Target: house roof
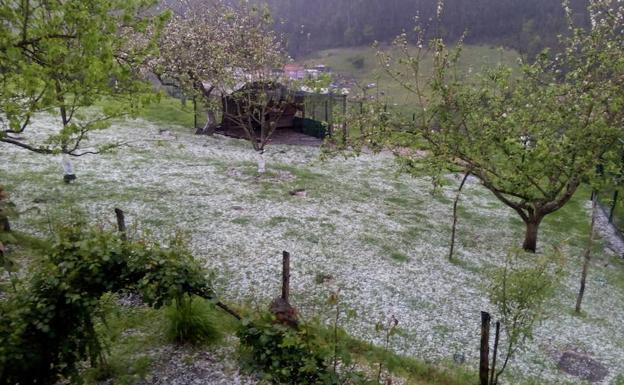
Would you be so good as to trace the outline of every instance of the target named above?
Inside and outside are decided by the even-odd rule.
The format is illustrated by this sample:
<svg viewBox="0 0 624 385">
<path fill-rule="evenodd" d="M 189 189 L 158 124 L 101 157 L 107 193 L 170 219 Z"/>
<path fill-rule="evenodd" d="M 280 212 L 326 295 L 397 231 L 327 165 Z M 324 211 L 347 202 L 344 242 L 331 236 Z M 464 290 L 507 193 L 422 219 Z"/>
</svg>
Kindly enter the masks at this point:
<svg viewBox="0 0 624 385">
<path fill-rule="evenodd" d="M 301 64 L 295 63 L 292 63 L 284 65 L 284 71 L 286 72 L 297 71 L 301 71 L 305 70 L 305 67 Z"/>
</svg>

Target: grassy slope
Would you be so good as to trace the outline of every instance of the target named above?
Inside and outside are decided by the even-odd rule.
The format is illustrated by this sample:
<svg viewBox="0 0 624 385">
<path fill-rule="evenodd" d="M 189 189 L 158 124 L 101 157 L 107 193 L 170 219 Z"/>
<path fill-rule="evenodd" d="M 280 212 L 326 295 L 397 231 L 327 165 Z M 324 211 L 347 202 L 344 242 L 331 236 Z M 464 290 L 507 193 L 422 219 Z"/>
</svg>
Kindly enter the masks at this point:
<svg viewBox="0 0 624 385">
<path fill-rule="evenodd" d="M 96 222 L 112 222 L 112 207 L 124 207 L 131 222 L 140 222 L 140 228 L 165 237 L 177 228 L 191 233 L 194 251 L 224 277 L 219 286 L 230 301 L 267 304 L 278 285 L 276 250 L 291 250 L 295 256 L 293 296 L 303 312 L 324 313 L 323 307 L 328 289 L 318 278 L 331 274 L 333 284 L 342 287 L 345 304 L 361 313 L 357 321 L 347 327 L 356 337 L 378 342 L 370 326 L 380 315 L 397 314 L 404 332 L 392 347 L 397 353 L 418 358 L 411 361 L 393 357 L 399 366 L 416 374 L 403 373 L 425 383 L 458 384 L 462 381 L 446 381 L 430 366 L 417 359 L 443 363 L 456 352 L 466 353 L 469 368 L 474 368 L 475 331 L 478 327 L 478 310 L 490 308 L 480 288 L 488 268 L 500 264 L 506 249 L 520 239 L 523 227 L 516 216 L 475 183 L 468 184 L 461 208 L 458 257 L 461 263 L 451 264 L 446 261 L 450 204 L 457 181 L 451 177 L 441 194 L 430 195 L 427 177 L 396 176 L 391 158 L 367 156 L 357 159 L 337 159 L 319 164 L 316 150 L 273 145 L 267 155 L 270 171 L 264 178 L 255 178 L 253 156 L 246 142 L 216 138 L 202 138 L 180 133 L 175 141 L 157 135 L 159 127 L 139 121 L 112 128 L 111 134 L 139 145 L 112 154 L 77 159 L 78 182 L 67 187 L 61 183 L 58 166 L 48 159 L 12 149 L 0 156 L 2 181 L 21 210 L 34 206 L 42 212 L 30 211 L 14 222 L 17 228 L 46 235 L 49 218 L 62 218 L 77 208 L 88 212 Z M 568 378 L 557 373 L 549 351 L 574 346 L 597 355 L 616 375 L 623 367 L 612 358 L 624 351 L 620 309 L 624 295 L 622 262 L 599 248 L 591 270 L 585 317 L 571 316 L 582 247 L 587 233 L 587 191 L 580 191 L 569 206 L 545 220 L 539 239 L 545 253 L 554 245 L 563 247 L 569 260 L 567 282 L 548 310 L 548 319 L 536 332 L 537 341 L 549 342 L 532 344 L 511 366 L 517 384 L 532 375 L 541 383 L 564 383 Z M 288 191 L 305 187 L 308 198 L 289 197 Z"/>
<path fill-rule="evenodd" d="M 115 294 L 104 295 L 100 302 L 100 310 L 105 316 L 105 322 L 97 322 L 96 327 L 107 352 L 105 361 L 98 366 L 86 368 L 83 373 L 83 380 L 88 384 L 114 383 L 120 385 L 131 385 L 151 377 L 154 368 L 168 360 L 167 354 L 171 354 L 172 346 L 164 337 L 167 324 L 163 309 L 155 309 L 142 306 L 123 306 L 119 304 L 119 296 Z M 398 355 L 355 338 L 350 338 L 344 343 L 362 364 L 376 368 L 381 363 L 385 371 L 389 371 L 394 376 L 399 376 L 414 385 L 460 385 L 476 382 L 475 373 L 465 368 L 454 366 L 450 364 L 436 365 L 405 356 Z M 11 249 L 10 257 L 16 261 L 23 268 L 44 254 L 49 247 L 49 241 L 20 232 L 14 232 L 9 234 L 2 234 L 1 238 Z M 219 349 L 227 349 L 223 358 L 232 366 L 233 362 L 232 352 L 233 338 L 239 324 L 229 315 L 218 310 L 215 314 L 218 327 L 227 337 L 216 345 L 207 346 L 183 347 L 183 362 L 191 362 L 195 355 L 203 351 L 208 351 L 219 356 Z M 0 291 L 11 292 L 12 288 L 7 277 L 0 277 Z"/>
<path fill-rule="evenodd" d="M 452 291 L 464 301 L 476 301 L 476 307 L 485 304 L 474 291 L 486 268 L 500 262 L 501 250 L 522 235 L 521 222 L 478 186 L 469 187 L 461 208 L 459 262 L 454 265 L 443 262 L 447 231 L 446 213 L 454 185 L 450 181 L 443 195 L 429 195 L 426 181 L 393 176 L 391 163 L 368 158 L 361 162 L 332 162 L 320 166 L 314 162 L 315 154 L 296 155 L 296 150 L 285 148 L 276 149 L 269 163 L 272 170 L 265 178 L 255 179 L 253 158 L 237 155 L 247 147 L 245 142 L 208 140 L 205 147 L 197 143 L 195 138 L 185 136 L 179 141 L 156 140 L 142 146 L 96 160 L 86 160 L 80 165 L 80 182 L 74 186 L 61 186 L 54 164 L 16 152 L 0 156 L 1 161 L 7 156 L 20 167 L 2 168 L 1 180 L 17 198 L 21 207 L 38 206 L 44 215 L 25 214 L 17 223 L 20 227 L 45 234 L 49 218 L 66 217 L 68 210 L 84 209 L 102 221 L 114 205 L 129 207 L 131 216 L 140 216 L 142 228 L 166 233 L 177 227 L 209 239 L 199 243 L 199 253 L 213 264 L 224 269 L 226 277 L 243 284 L 234 300 L 251 299 L 245 291 L 253 288 L 254 275 L 263 274 L 265 259 L 244 261 L 250 251 L 235 234 L 249 235 L 252 252 L 263 256 L 287 242 L 301 254 L 314 253 L 318 245 L 333 259 L 332 265 L 302 256 L 309 266 L 298 272 L 303 284 L 298 295 L 304 309 L 317 306 L 318 295 L 310 294 L 324 289 L 312 283 L 343 263 L 347 270 L 336 269 L 338 280 L 363 268 L 356 259 L 347 257 L 346 253 L 362 254 L 361 263 L 367 264 L 370 255 L 378 259 L 373 269 L 382 275 L 407 269 L 418 279 L 426 279 L 413 265 L 430 265 L 460 279 L 446 283 L 463 286 L 470 294 Z M 553 303 L 549 312 L 556 313 L 548 328 L 539 329 L 538 338 L 549 337 L 562 324 L 569 325 L 561 334 L 569 335 L 569 327 L 613 330 L 612 305 L 624 296 L 624 265 L 620 259 L 608 256 L 599 248 L 590 273 L 590 292 L 585 304 L 589 310 L 582 318 L 570 315 L 580 253 L 587 230 L 586 191 L 581 190 L 563 210 L 547 218 L 539 236 L 545 251 L 551 246 L 564 244 L 569 257 L 570 278 L 565 289 Z M 136 353 L 161 348 L 165 343 L 161 337 L 162 315 L 155 310 L 116 309 L 109 328 L 114 358 L 106 372 L 90 371 L 90 380 L 111 374 L 121 383 L 132 383 L 149 372 L 152 359 L 146 354 Z M 397 373 L 417 384 L 465 384 L 471 376 L 464 367 L 442 370 L 423 361 L 370 348 L 368 344 L 354 340 L 351 348 L 383 361 Z M 141 131 L 138 140 L 153 136 L 151 131 L 158 126 L 180 132 L 191 132 L 193 116 L 189 106 L 184 110 L 176 99 L 165 98 L 147 109 L 140 115 L 160 125 L 145 127 L 141 122 L 128 124 Z M 406 291 L 383 280 L 369 282 L 369 276 L 363 282 L 379 286 L 374 295 L 403 298 L 413 307 L 402 317 L 435 311 L 438 306 L 444 306 L 439 297 L 413 289 Z M 353 70 L 349 57 L 365 55 L 365 68 L 354 75 L 362 82 L 376 81 L 372 48 L 323 51 L 314 59 L 345 73 Z M 465 66 L 495 63 L 501 56 L 505 62 L 513 63 L 513 54 L 485 47 L 468 47 Z M 531 369 L 553 370 L 548 355 L 535 346 L 520 360 Z M 425 327 L 438 343 L 454 345 L 454 326 L 441 321 Z M 421 344 L 425 337 L 417 326 L 401 319 L 408 345 Z M 514 383 L 547 383 L 537 371 L 533 380 L 524 369 L 513 369 L 516 373 Z M 306 204 L 284 197 L 292 188 L 307 188 L 309 196 Z M 421 249 L 422 243 L 439 254 L 434 260 Z M 163 176 L 162 180 L 154 179 L 140 170 L 151 170 Z M 624 349 L 624 338 L 617 333 L 611 337 Z M 349 305 L 358 308 L 358 299 L 346 295 Z M 609 293 L 615 302 L 604 302 L 603 293 Z M 217 246 L 217 251 L 205 253 L 206 245 Z M 233 204 L 244 206 L 245 211 L 230 210 Z M 430 360 L 426 353 L 408 354 Z M 579 338 L 582 349 L 593 349 Z M 292 175 L 292 179 L 280 180 L 280 175 Z M 410 352 L 401 342 L 399 351 Z M 29 251 L 18 250 L 21 259 Z M 388 92 L 400 93 L 397 89 L 387 88 Z M 565 383 L 565 376 L 553 382 Z M 599 340 L 604 341 L 604 333 L 598 333 Z M 228 255 L 242 256 L 233 261 Z M 231 273 L 234 268 L 242 269 L 240 273 Z M 355 334 L 363 336 L 360 326 Z M 165 157 L 170 165 L 161 164 Z M 27 244 L 33 238 L 22 238 Z"/>
<path fill-rule="evenodd" d="M 377 83 L 380 93 L 384 92 L 389 105 L 397 105 L 407 112 L 414 99 L 412 94 L 396 82 L 384 71 L 380 71 L 376 48 L 368 47 L 357 47 L 353 48 L 340 48 L 324 50 L 314 53 L 303 59 L 303 62 L 309 65 L 323 64 L 328 66 L 336 73 L 346 77 L 355 79 L 359 86 L 364 86 L 371 83 Z M 487 46 L 468 45 L 464 47 L 462 56 L 459 63 L 459 70 L 464 74 L 476 73 L 483 68 L 503 64 L 516 68 L 519 55 L 514 51 Z M 431 74 L 432 64 L 431 56 L 422 61 L 422 74 Z M 363 59 L 363 66 L 359 68 L 352 64 L 357 59 Z M 389 46 L 382 49 L 387 52 L 396 53 Z M 369 95 L 376 94 L 377 90 L 369 90 Z"/>
</svg>

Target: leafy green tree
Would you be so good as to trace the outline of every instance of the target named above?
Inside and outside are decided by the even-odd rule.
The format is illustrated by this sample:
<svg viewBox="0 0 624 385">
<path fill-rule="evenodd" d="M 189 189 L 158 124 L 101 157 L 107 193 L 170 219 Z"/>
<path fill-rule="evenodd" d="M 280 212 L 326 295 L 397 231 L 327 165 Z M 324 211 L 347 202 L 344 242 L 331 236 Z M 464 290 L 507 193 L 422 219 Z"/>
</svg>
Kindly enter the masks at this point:
<svg viewBox="0 0 624 385">
<path fill-rule="evenodd" d="M 152 42 L 166 15 L 157 15 L 152 9 L 155 0 L 76 0 L 58 1 L 36 0 L 8 0 L 0 2 L 0 112 L 5 124 L 0 133 L 0 143 L 13 145 L 42 154 L 62 153 L 77 156 L 99 152 L 106 148 L 83 148 L 83 143 L 91 132 L 109 127 L 111 120 L 133 113 L 149 98 L 150 85 L 142 80 L 138 69 L 146 54 L 155 47 Z M 36 128 L 31 125 L 34 115 L 41 112 L 55 114 L 58 123 L 49 129 Z M 101 109 L 92 107 L 104 101 L 111 107 Z M 131 41 L 145 43 L 129 45 Z"/>
<path fill-rule="evenodd" d="M 435 164 L 473 175 L 502 202 L 514 210 L 526 225 L 523 249 L 536 252 L 539 227 L 544 217 L 559 210 L 570 200 L 581 184 L 596 176 L 596 165 L 600 163 L 609 168 L 619 164 L 619 142 L 624 124 L 624 42 L 622 35 L 624 4 L 601 0 L 591 5 L 592 27 L 587 30 L 574 27 L 569 9 L 570 35 L 562 41 L 566 49 L 556 56 L 544 51 L 533 65 L 523 65 L 519 74 L 502 65 L 470 78 L 457 69 L 462 43 L 449 50 L 441 39 L 435 38 L 427 44 L 424 29 L 416 29 L 416 50 L 411 50 L 406 33 L 395 39 L 396 54 L 380 53 L 381 63 L 391 76 L 413 94 L 414 107 L 417 111 L 415 120 L 384 114 L 382 119 L 376 117 L 370 128 L 362 127 L 361 143 L 387 146 L 420 148 L 423 142 L 430 158 Z M 422 152 L 401 151 L 399 157 L 407 164 L 419 162 Z M 429 74 L 423 74 L 421 63 L 428 54 L 433 57 L 433 71 Z"/>
</svg>

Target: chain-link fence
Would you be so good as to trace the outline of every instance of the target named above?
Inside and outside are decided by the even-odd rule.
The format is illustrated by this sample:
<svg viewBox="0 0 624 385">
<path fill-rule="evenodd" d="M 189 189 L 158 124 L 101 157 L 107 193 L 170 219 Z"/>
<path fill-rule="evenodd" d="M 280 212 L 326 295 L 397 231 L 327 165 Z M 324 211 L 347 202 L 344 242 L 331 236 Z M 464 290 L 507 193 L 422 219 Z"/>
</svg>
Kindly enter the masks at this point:
<svg viewBox="0 0 624 385">
<path fill-rule="evenodd" d="M 598 201 L 608 218 L 610 223 L 614 225 L 620 233 L 624 233 L 624 191 L 619 191 L 622 189 L 613 189 L 604 191 L 598 194 Z"/>
</svg>

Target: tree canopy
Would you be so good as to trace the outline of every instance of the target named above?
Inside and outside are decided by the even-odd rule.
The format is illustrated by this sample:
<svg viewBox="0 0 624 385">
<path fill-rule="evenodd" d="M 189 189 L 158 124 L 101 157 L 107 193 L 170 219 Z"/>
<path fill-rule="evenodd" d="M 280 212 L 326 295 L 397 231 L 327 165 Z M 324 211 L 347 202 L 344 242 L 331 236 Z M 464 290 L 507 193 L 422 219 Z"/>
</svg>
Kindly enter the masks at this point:
<svg viewBox="0 0 624 385">
<path fill-rule="evenodd" d="M 166 16 L 153 13 L 154 0 L 72 0 L 64 1 L 26 0 L 7 0 L 0 3 L 0 16 L 3 22 L 0 26 L 0 111 L 4 128 L 0 129 L 0 142 L 15 145 L 41 154 L 62 153 L 76 156 L 98 152 L 103 149 L 86 149 L 81 147 L 90 132 L 108 127 L 111 120 L 134 112 L 147 98 L 151 89 L 149 84 L 143 81 L 137 69 L 145 56 L 154 46 L 151 42 Z M 47 132 L 29 132 L 33 117 L 40 112 L 56 114 L 59 124 Z M 113 101 L 108 108 L 91 108 L 102 101 Z M 143 41 L 142 45 L 129 45 L 130 41 Z"/>
<path fill-rule="evenodd" d="M 212 97 L 230 93 L 239 89 L 247 82 L 262 80 L 275 68 L 281 68 L 286 60 L 282 39 L 272 29 L 272 19 L 266 8 L 243 4 L 233 6 L 224 1 L 215 1 L 208 4 L 187 0 L 175 5 L 176 13 L 167 25 L 158 42 L 160 52 L 149 60 L 149 67 L 163 83 L 180 88 L 189 95 L 199 97 L 208 108 L 209 112 L 208 124 L 214 123 L 213 111 L 215 102 Z"/>
</svg>

